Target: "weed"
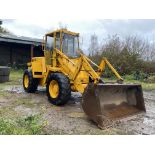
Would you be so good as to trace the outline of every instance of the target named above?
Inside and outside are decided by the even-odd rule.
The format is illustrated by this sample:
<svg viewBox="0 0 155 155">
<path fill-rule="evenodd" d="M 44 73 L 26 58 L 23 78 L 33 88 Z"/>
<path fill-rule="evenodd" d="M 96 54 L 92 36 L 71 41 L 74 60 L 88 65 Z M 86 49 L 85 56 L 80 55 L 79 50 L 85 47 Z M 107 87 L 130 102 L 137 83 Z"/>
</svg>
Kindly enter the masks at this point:
<svg viewBox="0 0 155 155">
<path fill-rule="evenodd" d="M 40 115 L 32 115 L 27 117 L 14 120 L 9 120 L 2 118 L 0 118 L 0 134 L 3 135 L 30 135 L 41 134 L 41 132 L 43 128 L 46 124 L 43 122 L 39 121 L 40 119 Z"/>
</svg>

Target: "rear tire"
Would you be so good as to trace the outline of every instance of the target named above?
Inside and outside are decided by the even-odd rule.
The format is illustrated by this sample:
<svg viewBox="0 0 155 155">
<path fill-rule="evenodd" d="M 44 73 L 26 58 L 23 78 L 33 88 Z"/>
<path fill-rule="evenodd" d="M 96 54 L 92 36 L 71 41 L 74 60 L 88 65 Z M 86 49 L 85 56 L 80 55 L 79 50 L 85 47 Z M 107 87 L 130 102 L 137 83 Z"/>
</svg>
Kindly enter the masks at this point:
<svg viewBox="0 0 155 155">
<path fill-rule="evenodd" d="M 71 94 L 71 90 L 70 81 L 68 77 L 61 73 L 54 73 L 50 74 L 47 81 L 46 90 L 48 98 L 49 101 L 54 105 L 64 105 L 70 98 Z"/>
<path fill-rule="evenodd" d="M 29 93 L 33 93 L 37 90 L 39 81 L 39 79 L 33 78 L 32 71 L 29 71 L 27 68 L 24 72 L 23 79 L 23 86 L 25 91 Z"/>
</svg>

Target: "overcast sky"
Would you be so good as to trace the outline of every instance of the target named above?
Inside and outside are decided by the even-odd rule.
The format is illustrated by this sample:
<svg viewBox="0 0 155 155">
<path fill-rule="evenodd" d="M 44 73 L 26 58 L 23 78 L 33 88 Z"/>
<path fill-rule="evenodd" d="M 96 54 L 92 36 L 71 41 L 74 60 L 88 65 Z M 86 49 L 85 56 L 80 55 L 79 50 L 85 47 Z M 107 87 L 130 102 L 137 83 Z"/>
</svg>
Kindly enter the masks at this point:
<svg viewBox="0 0 155 155">
<path fill-rule="evenodd" d="M 86 51 L 89 45 L 90 36 L 95 33 L 98 37 L 99 38 L 99 42 L 103 40 L 107 35 L 112 35 L 117 34 L 122 37 L 124 37 L 130 35 L 137 35 L 146 39 L 153 43 L 155 42 L 155 20 L 148 19 L 132 20 L 104 20 L 100 19 L 88 20 L 79 20 L 73 21 L 75 20 L 58 21 L 53 19 L 49 20 L 34 20 L 36 19 L 30 20 L 17 20 L 19 19 L 13 20 L 11 20 L 7 19 L 9 20 L 4 20 L 3 25 L 3 27 L 7 28 L 10 31 L 17 35 L 38 38 L 42 38 L 45 33 L 53 30 L 59 28 L 59 25 L 67 26 L 68 29 L 72 31 L 79 32 L 83 38 L 83 47 Z"/>
</svg>

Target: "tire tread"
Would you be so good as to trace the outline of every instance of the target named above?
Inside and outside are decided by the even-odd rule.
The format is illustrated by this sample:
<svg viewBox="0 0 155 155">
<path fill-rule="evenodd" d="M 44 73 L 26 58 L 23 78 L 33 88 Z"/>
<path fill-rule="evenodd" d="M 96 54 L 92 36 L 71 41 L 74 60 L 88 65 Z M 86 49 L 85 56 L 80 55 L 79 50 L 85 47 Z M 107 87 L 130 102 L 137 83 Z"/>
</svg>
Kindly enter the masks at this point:
<svg viewBox="0 0 155 155">
<path fill-rule="evenodd" d="M 48 98 L 48 99 L 52 104 L 57 105 L 64 105 L 69 99 L 71 95 L 71 90 L 70 81 L 68 77 L 61 73 L 53 73 L 51 74 L 50 74 L 47 81 L 46 90 Z M 49 93 L 49 85 L 51 80 L 56 80 L 58 82 L 59 86 L 59 90 L 60 92 L 57 98 L 55 99 L 51 98 L 50 94 Z"/>
</svg>

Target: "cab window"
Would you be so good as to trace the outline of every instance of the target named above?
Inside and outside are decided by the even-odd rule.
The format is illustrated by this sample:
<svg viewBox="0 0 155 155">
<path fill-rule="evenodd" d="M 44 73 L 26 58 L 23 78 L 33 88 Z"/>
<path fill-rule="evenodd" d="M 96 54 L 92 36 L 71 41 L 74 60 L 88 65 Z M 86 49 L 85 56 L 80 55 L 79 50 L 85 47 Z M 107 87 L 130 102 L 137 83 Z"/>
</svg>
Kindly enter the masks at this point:
<svg viewBox="0 0 155 155">
<path fill-rule="evenodd" d="M 53 50 L 54 41 L 54 37 L 48 36 L 46 38 L 46 50 L 51 51 Z"/>
<path fill-rule="evenodd" d="M 63 33 L 62 38 L 63 36 L 62 46 L 62 50 L 67 56 L 72 57 L 78 57 L 79 56 L 77 52 L 79 48 L 78 37 L 79 36 L 76 36 L 68 34 Z"/>
<path fill-rule="evenodd" d="M 60 49 L 60 33 L 56 33 L 56 47 L 59 51 Z"/>
</svg>

